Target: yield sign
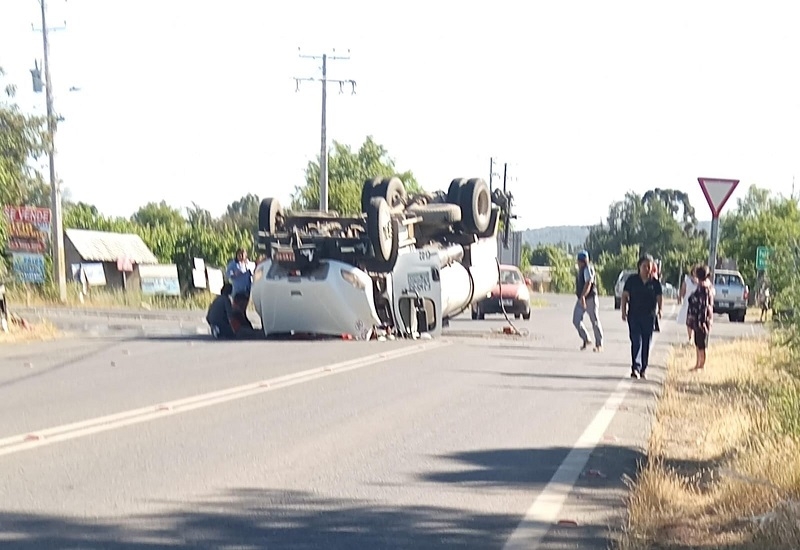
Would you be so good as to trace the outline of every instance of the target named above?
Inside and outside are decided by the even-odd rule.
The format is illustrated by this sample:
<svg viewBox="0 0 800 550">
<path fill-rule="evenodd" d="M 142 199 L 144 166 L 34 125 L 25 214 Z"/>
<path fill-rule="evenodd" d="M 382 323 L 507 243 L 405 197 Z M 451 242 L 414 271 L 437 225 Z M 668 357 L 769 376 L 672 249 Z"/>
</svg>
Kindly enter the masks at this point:
<svg viewBox="0 0 800 550">
<path fill-rule="evenodd" d="M 697 178 L 705 197 L 711 210 L 713 218 L 717 218 L 727 201 L 733 193 L 739 182 L 739 180 L 708 178 Z"/>
</svg>

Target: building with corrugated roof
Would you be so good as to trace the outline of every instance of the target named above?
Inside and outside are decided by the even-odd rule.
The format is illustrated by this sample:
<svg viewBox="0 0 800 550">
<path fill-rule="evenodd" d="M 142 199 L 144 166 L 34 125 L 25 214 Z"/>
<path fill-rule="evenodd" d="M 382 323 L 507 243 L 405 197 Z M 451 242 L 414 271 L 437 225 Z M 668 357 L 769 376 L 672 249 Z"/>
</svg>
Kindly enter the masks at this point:
<svg viewBox="0 0 800 550">
<path fill-rule="evenodd" d="M 86 281 L 91 285 L 104 285 L 111 289 L 125 289 L 128 275 L 138 265 L 151 265 L 160 263 L 139 235 L 75 229 L 65 229 L 65 256 L 68 278 L 76 282 L 84 282 L 79 278 L 88 272 L 90 280 Z"/>
</svg>

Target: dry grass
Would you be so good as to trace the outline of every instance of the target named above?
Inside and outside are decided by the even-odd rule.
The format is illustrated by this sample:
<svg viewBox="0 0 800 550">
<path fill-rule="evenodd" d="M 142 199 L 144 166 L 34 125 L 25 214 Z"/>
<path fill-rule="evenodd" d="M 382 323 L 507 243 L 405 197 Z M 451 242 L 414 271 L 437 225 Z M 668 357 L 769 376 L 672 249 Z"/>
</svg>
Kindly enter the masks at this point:
<svg viewBox="0 0 800 550">
<path fill-rule="evenodd" d="M 23 343 L 28 342 L 52 340 L 58 338 L 61 334 L 53 325 L 46 321 L 29 325 L 25 328 L 13 323 L 9 328 L 9 332 L 4 332 L 0 331 L 0 345 Z"/>
<path fill-rule="evenodd" d="M 800 384 L 782 366 L 787 358 L 766 339 L 717 344 L 710 349 L 706 372 L 691 374 L 688 370 L 694 363 L 694 348 L 677 349 L 673 352 L 663 394 L 659 402 L 655 423 L 649 444 L 647 463 L 642 468 L 629 498 L 629 523 L 618 546 L 619 550 L 711 548 L 758 549 L 800 548 L 800 504 L 792 505 L 800 490 Z"/>
<path fill-rule="evenodd" d="M 113 309 L 117 308 L 132 309 L 206 309 L 215 297 L 208 292 L 187 296 L 176 297 L 156 296 L 145 296 L 140 293 L 131 291 L 118 291 L 101 288 L 92 288 L 88 296 L 81 299 L 76 285 L 68 285 L 66 305 L 61 303 L 54 288 L 25 287 L 24 285 L 15 285 L 8 288 L 7 297 L 11 305 L 31 307 L 54 306 L 60 306 L 65 305 L 71 308 L 92 308 Z"/>
</svg>

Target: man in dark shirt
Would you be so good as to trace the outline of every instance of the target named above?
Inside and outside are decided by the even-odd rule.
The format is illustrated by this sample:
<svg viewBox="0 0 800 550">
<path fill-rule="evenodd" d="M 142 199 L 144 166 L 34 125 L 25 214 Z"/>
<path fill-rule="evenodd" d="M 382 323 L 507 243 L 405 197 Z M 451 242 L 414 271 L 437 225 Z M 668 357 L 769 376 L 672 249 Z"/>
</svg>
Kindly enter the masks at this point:
<svg viewBox="0 0 800 550">
<path fill-rule="evenodd" d="M 628 323 L 631 346 L 632 369 L 631 377 L 645 379 L 645 372 L 648 366 L 650 348 L 656 320 L 661 317 L 663 304 L 662 287 L 660 281 L 652 277 L 653 256 L 645 255 L 638 262 L 638 276 L 630 276 L 625 283 L 621 301 L 622 320 Z M 637 360 L 641 352 L 641 363 Z"/>
</svg>

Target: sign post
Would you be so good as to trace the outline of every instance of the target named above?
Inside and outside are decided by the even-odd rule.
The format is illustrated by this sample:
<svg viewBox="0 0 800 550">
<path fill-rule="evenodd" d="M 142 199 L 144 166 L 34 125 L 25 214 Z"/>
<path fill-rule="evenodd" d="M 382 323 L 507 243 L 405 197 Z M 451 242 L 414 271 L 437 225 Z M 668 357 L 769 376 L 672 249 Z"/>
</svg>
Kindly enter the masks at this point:
<svg viewBox="0 0 800 550">
<path fill-rule="evenodd" d="M 717 252 L 719 240 L 719 217 L 723 208 L 739 183 L 739 180 L 711 178 L 707 178 L 699 177 L 698 181 L 712 213 L 712 218 L 709 251 L 709 267 L 712 273 L 715 273 L 717 258 Z"/>
</svg>

